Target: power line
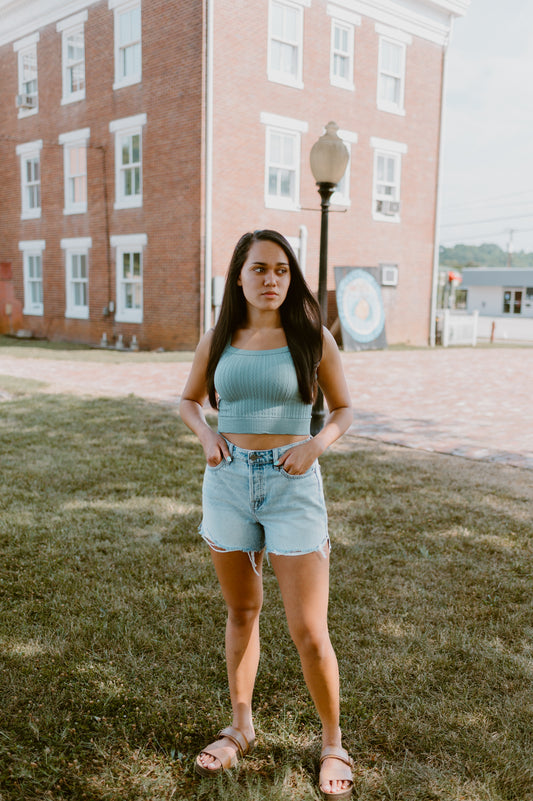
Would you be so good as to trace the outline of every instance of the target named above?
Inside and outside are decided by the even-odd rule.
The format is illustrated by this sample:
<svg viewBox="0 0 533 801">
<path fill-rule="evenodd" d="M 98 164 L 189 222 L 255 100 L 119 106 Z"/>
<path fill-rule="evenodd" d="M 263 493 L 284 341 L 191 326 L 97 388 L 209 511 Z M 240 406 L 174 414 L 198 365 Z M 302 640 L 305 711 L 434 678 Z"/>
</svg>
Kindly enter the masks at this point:
<svg viewBox="0 0 533 801">
<path fill-rule="evenodd" d="M 533 217 L 533 214 L 527 214 L 523 215 L 514 215 L 506 217 L 501 217 L 489 218 L 478 220 L 464 222 L 448 223 L 441 225 L 441 228 L 460 227 L 479 224 L 495 222 L 501 222 L 509 220 L 513 220 Z"/>
</svg>

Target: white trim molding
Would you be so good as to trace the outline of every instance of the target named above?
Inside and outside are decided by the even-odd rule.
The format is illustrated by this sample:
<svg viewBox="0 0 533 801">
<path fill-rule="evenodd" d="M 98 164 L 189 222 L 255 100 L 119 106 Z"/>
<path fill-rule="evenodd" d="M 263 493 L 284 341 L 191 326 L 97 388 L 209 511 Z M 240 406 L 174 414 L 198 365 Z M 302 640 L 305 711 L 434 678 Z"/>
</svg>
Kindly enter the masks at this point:
<svg viewBox="0 0 533 801">
<path fill-rule="evenodd" d="M 267 112 L 261 112 L 260 116 L 260 120 L 262 124 L 288 129 L 302 133 L 307 133 L 309 128 L 308 123 L 304 121 Z"/>
<path fill-rule="evenodd" d="M 20 39 L 29 35 L 39 35 L 34 32 L 58 21 L 84 11 L 102 0 L 51 0 L 0 0 L 0 18 L 2 22 L 0 33 L 0 46 Z"/>
<path fill-rule="evenodd" d="M 403 154 L 408 153 L 408 147 L 405 143 L 401 143 L 393 140 L 389 140 L 376 137 L 370 137 L 370 146 L 375 149 L 379 149 L 391 152 Z"/>
</svg>

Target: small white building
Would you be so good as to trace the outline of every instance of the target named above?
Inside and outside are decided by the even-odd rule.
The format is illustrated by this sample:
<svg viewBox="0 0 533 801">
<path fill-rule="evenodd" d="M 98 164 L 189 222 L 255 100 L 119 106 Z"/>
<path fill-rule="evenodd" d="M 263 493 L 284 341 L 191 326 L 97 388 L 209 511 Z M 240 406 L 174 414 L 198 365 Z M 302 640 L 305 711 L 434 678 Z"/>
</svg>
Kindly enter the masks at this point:
<svg viewBox="0 0 533 801">
<path fill-rule="evenodd" d="M 493 339 L 525 341 L 533 341 L 533 268 L 508 268 L 504 269 L 486 268 L 465 268 L 462 273 L 461 289 L 467 290 L 466 305 L 468 313 L 479 312 L 479 336 Z"/>
</svg>

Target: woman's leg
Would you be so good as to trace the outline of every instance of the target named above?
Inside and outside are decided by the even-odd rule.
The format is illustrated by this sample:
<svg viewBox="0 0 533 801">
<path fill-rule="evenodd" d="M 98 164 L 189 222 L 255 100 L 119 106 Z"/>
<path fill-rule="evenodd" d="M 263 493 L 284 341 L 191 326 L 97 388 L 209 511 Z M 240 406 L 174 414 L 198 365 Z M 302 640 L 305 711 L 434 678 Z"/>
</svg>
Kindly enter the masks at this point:
<svg viewBox="0 0 533 801">
<path fill-rule="evenodd" d="M 241 731 L 249 742 L 254 736 L 252 716 L 252 697 L 259 660 L 260 649 L 259 642 L 259 615 L 261 610 L 263 595 L 261 570 L 263 554 L 254 554 L 257 573 L 254 571 L 249 555 L 243 551 L 224 552 L 210 549 L 214 565 L 228 612 L 226 627 L 226 659 L 230 694 L 233 716 L 232 725 Z M 202 766 L 214 769 L 220 767 L 219 760 L 203 753 L 198 758 Z M 222 744 L 235 751 L 237 746 L 228 741 Z"/>
<path fill-rule="evenodd" d="M 329 636 L 327 620 L 329 589 L 329 555 L 325 558 L 321 551 L 306 554 L 289 556 L 270 554 L 270 560 L 278 581 L 283 600 L 290 633 L 300 656 L 304 677 L 322 724 L 322 746 L 341 746 L 341 732 L 339 724 L 339 677 L 337 660 Z M 348 781 L 338 781 L 331 779 L 322 789 L 333 795 L 349 787 Z M 324 773 L 335 774 L 335 759 L 327 759 L 324 764 Z"/>
</svg>

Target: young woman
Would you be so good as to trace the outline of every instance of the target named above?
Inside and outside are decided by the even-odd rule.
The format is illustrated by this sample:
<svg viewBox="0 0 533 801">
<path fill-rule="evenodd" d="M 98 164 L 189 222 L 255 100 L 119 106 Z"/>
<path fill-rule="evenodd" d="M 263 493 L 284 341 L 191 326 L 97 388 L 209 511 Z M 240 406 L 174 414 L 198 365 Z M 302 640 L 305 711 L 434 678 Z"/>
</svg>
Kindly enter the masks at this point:
<svg viewBox="0 0 533 801">
<path fill-rule="evenodd" d="M 320 310 L 306 284 L 289 243 L 276 231 L 263 230 L 245 234 L 237 244 L 231 260 L 218 323 L 199 343 L 180 405 L 181 418 L 200 440 L 207 460 L 204 478 L 202 535 L 208 545 L 227 608 L 226 656 L 233 721 L 198 755 L 194 769 L 203 776 L 213 776 L 232 766 L 253 747 L 255 736 L 252 715 L 252 696 L 259 659 L 259 616 L 262 604 L 262 561 L 266 550 L 278 581 L 290 632 L 299 654 L 305 680 L 322 724 L 320 790 L 325 798 L 347 799 L 353 786 L 350 757 L 341 745 L 339 721 L 339 681 L 337 661 L 329 637 L 327 619 L 329 584 L 329 539 L 318 457 L 347 430 L 352 420 L 351 403 L 337 347 L 332 335 L 321 325 Z M 330 410 L 323 429 L 311 439 L 309 432 L 312 403 L 318 381 Z M 207 397 L 219 413 L 217 433 L 207 424 L 202 409 Z"/>
</svg>

